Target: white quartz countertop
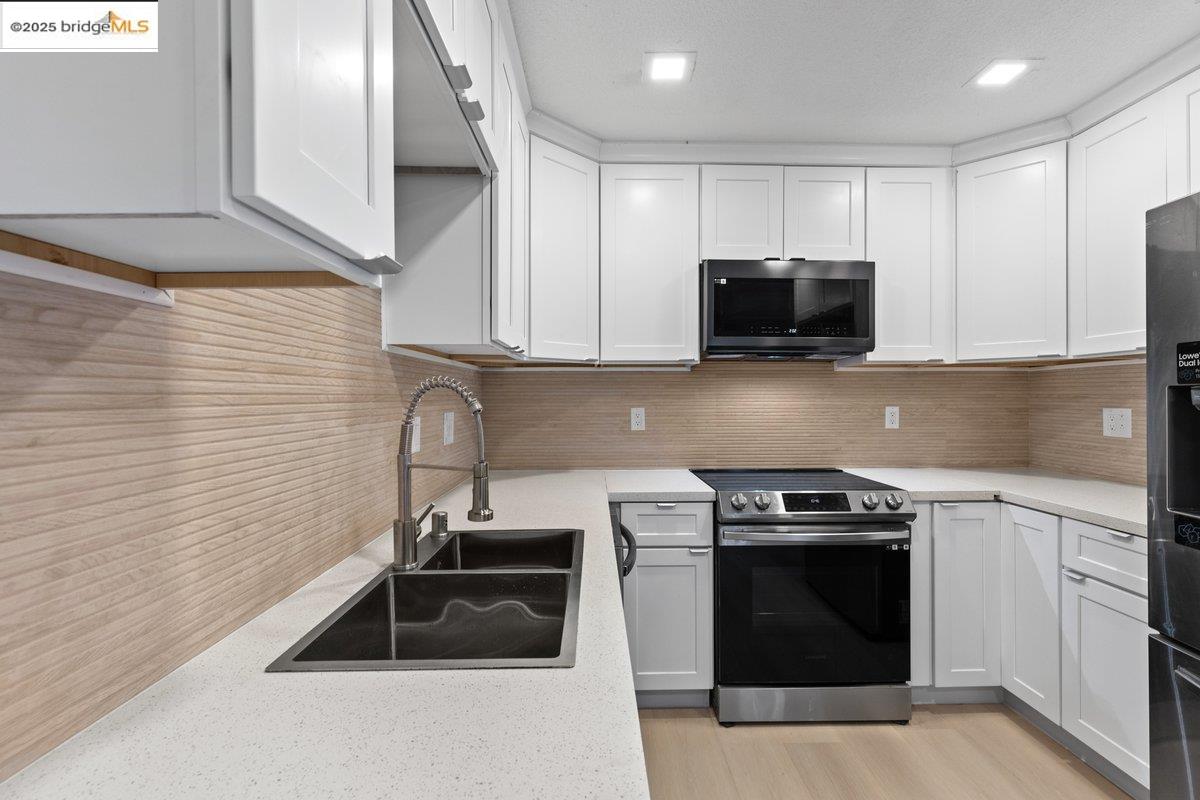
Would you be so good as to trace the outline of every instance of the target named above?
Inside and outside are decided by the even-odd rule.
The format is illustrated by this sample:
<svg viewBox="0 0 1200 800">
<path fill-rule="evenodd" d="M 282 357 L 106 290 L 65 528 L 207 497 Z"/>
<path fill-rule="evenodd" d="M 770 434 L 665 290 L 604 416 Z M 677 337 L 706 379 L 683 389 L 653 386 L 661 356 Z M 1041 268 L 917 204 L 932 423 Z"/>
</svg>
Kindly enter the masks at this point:
<svg viewBox="0 0 1200 800">
<path fill-rule="evenodd" d="M 379 538 L 0 785 L 0 798 L 117 800 L 183 798 L 423 798 L 649 798 L 609 516 L 604 472 L 495 472 L 490 485 L 495 528 L 582 528 L 585 532 L 576 662 L 574 668 L 265 674 L 264 668 L 372 578 L 391 560 L 391 536 Z M 469 484 L 439 500 L 439 508 L 449 511 L 452 529 L 468 528 Z"/>
<path fill-rule="evenodd" d="M 1147 536 L 1147 493 L 1145 487 L 1026 469 L 861 468 L 846 468 L 849 472 L 907 490 L 915 501 L 940 501 L 955 502 L 999 500 L 1141 536 Z"/>
<path fill-rule="evenodd" d="M 613 502 L 650 502 L 658 500 L 676 502 L 712 502 L 717 495 L 713 489 L 686 469 L 630 469 L 605 471 L 609 500 Z"/>
</svg>

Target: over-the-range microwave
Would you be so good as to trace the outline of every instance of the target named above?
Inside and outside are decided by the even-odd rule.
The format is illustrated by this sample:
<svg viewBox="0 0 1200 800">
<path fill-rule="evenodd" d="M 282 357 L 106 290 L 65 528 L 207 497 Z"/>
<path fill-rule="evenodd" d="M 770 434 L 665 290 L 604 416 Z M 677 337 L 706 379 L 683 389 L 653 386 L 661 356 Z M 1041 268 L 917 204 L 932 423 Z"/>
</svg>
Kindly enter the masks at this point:
<svg viewBox="0 0 1200 800">
<path fill-rule="evenodd" d="M 701 263 L 702 335 L 705 353 L 711 356 L 777 356 L 834 359 L 874 350 L 874 263 L 865 261 L 814 261 L 797 259 L 789 260 L 708 260 Z"/>
</svg>

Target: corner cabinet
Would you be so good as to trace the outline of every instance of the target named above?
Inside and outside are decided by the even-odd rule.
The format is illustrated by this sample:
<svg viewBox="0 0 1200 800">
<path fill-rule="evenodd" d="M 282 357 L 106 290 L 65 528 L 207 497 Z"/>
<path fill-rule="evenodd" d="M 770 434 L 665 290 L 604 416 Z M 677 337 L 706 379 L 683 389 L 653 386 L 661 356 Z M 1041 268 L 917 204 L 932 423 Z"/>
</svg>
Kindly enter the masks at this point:
<svg viewBox="0 0 1200 800">
<path fill-rule="evenodd" d="M 530 159 L 530 288 L 529 353 L 530 357 L 593 362 L 599 358 L 600 321 L 599 316 L 599 164 L 538 137 L 532 136 Z"/>
<path fill-rule="evenodd" d="M 738 165 L 704 165 L 701 170 L 701 259 L 777 259 L 783 257 L 784 183 L 784 168 L 776 166 Z"/>
<path fill-rule="evenodd" d="M 601 284 L 601 359 L 607 362 L 697 361 L 699 353 L 699 168 L 694 165 L 636 165 L 603 165 L 600 170 L 602 235 L 600 268 Z"/>
<path fill-rule="evenodd" d="M 1067 157 L 1066 144 L 1061 142 L 984 160 L 957 168 L 957 356 L 959 360 L 1007 359 L 1066 356 L 1066 269 Z"/>
<path fill-rule="evenodd" d="M 989 687 L 1001 684 L 1000 619 L 1000 545 L 999 504 L 994 502 L 940 503 L 933 506 L 934 686 L 939 687 Z"/>
<path fill-rule="evenodd" d="M 711 546 L 699 547 L 639 547 L 636 564 L 624 581 L 625 616 L 635 688 L 639 691 L 706 690 L 713 687 L 713 554 Z"/>
<path fill-rule="evenodd" d="M 1135 351 L 1145 347 L 1145 212 L 1168 201 L 1168 135 L 1166 95 L 1160 91 L 1072 138 L 1069 144 L 1069 349 L 1072 356 Z"/>
<path fill-rule="evenodd" d="M 801 258 L 812 260 L 863 260 L 865 251 L 865 170 L 860 167 L 785 167 L 784 172 L 784 236 L 783 259 Z"/>
<path fill-rule="evenodd" d="M 1001 549 L 1001 638 L 1002 686 L 1055 724 L 1060 723 L 1060 660 L 1059 565 L 1060 519 L 1056 516 L 1021 507 L 1005 505 L 1002 512 Z"/>
<path fill-rule="evenodd" d="M 870 211 L 866 219 L 866 260 L 875 262 L 875 350 L 866 356 L 867 361 L 940 361 L 949 359 L 953 328 L 950 302 L 953 261 L 953 209 L 949 170 L 933 168 L 871 168 L 866 171 L 866 204 Z"/>
</svg>

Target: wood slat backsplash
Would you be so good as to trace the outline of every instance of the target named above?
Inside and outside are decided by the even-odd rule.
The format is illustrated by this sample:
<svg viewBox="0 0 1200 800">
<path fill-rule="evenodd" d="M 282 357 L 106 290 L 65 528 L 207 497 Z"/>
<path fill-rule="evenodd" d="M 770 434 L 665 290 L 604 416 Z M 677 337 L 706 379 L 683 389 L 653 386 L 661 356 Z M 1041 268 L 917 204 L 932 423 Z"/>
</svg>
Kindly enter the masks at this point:
<svg viewBox="0 0 1200 800">
<path fill-rule="evenodd" d="M 826 363 L 704 363 L 690 372 L 584 373 L 491 372 L 486 375 L 488 450 L 494 466 L 510 468 L 704 466 L 1025 466 L 1029 460 L 1027 378 L 1024 372 L 836 371 Z M 645 407 L 648 427 L 643 433 L 629 431 L 630 407 Z M 901 406 L 901 429 L 883 429 L 884 405 Z"/>
<path fill-rule="evenodd" d="M 1037 370 L 1030 373 L 1030 466 L 1133 484 L 1146 484 L 1146 395 L 1145 364 L 1137 363 L 1083 369 Z M 1133 434 L 1131 439 L 1103 437 L 1101 426 L 1101 414 L 1104 407 L 1132 409 Z"/>
<path fill-rule="evenodd" d="M 0 650 L 0 780 L 295 590 L 385 530 L 395 515 L 395 457 L 403 405 L 415 381 L 445 368 L 384 353 L 380 348 L 379 292 L 367 288 L 179 290 L 175 309 L 166 309 L 15 277 L 0 278 Z M 466 465 L 474 459 L 474 436 L 465 407 L 450 393 L 434 392 L 422 403 L 424 449 L 419 458 Z M 431 499 L 462 479 L 455 473 L 421 471 L 414 476 L 417 500 Z M 456 411 L 455 445 L 441 447 L 442 411 Z M 449 373 L 478 385 L 479 374 L 451 369 Z"/>
</svg>

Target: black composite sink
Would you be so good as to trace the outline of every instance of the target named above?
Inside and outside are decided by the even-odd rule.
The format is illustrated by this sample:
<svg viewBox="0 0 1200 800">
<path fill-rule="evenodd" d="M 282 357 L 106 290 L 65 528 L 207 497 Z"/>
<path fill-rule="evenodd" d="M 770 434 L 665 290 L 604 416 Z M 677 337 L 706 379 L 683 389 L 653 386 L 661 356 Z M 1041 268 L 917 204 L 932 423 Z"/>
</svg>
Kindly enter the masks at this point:
<svg viewBox="0 0 1200 800">
<path fill-rule="evenodd" d="M 387 568 L 267 668 L 267 672 L 528 667 L 573 667 L 584 534 L 576 530 L 457 532 L 443 543 L 421 540 L 418 571 L 398 572 Z"/>
</svg>

